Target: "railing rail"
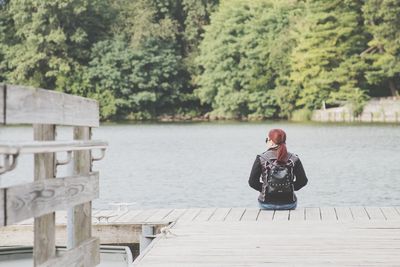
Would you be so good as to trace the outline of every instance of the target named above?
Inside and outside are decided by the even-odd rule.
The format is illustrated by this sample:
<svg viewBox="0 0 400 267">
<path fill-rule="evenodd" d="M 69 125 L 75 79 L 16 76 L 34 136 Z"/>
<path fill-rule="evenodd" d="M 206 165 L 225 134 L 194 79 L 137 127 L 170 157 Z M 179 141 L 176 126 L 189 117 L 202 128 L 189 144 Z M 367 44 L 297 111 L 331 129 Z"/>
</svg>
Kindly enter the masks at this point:
<svg viewBox="0 0 400 267">
<path fill-rule="evenodd" d="M 32 124 L 34 132 L 34 141 L 0 144 L 0 154 L 3 158 L 0 164 L 0 175 L 17 167 L 17 159 L 22 154 L 34 154 L 34 182 L 0 189 L 0 226 L 6 226 L 30 218 L 34 217 L 34 266 L 83 266 L 88 267 L 95 266 L 100 263 L 99 246 L 99 240 L 92 237 L 91 224 L 92 200 L 99 197 L 99 172 L 92 172 L 92 161 L 102 159 L 107 145 L 104 141 L 91 140 L 91 127 L 99 127 L 99 112 L 98 103 L 93 100 L 52 91 L 12 85 L 0 85 L 0 125 L 27 124 Z M 68 252 L 58 258 L 55 253 L 55 211 L 68 209 Z M 73 126 L 73 140 L 61 141 L 56 141 L 56 130 L 58 125 L 66 125 Z M 56 178 L 56 168 L 60 165 L 64 165 L 70 163 L 70 174 L 66 177 Z M 67 152 L 67 160 L 57 160 L 55 155 L 59 152 Z M 92 150 L 101 150 L 101 155 L 96 158 L 91 154 Z"/>
</svg>

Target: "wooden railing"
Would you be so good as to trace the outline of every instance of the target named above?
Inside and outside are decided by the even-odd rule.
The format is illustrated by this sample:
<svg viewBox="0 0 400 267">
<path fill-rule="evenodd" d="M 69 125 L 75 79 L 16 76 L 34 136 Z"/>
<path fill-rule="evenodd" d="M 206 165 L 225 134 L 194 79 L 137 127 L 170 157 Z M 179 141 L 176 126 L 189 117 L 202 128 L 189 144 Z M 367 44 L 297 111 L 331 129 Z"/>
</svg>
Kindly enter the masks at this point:
<svg viewBox="0 0 400 267">
<path fill-rule="evenodd" d="M 27 124 L 33 124 L 34 142 L 25 142 L 0 144 L 0 174 L 11 171 L 17 167 L 18 157 L 22 154 L 34 154 L 34 182 L 0 189 L 0 226 L 6 226 L 30 218 L 34 217 L 34 266 L 83 266 L 88 267 L 98 265 L 100 261 L 99 250 L 99 239 L 91 236 L 91 216 L 92 206 L 91 201 L 99 197 L 99 172 L 92 172 L 92 161 L 101 159 L 107 146 L 107 142 L 91 140 L 91 127 L 99 127 L 99 109 L 96 101 L 80 97 L 42 89 L 34 89 L 20 86 L 8 85 L 0 85 L 0 125 Z M 67 226 L 68 236 L 67 246 L 69 250 L 61 256 L 56 256 L 55 237 L 55 211 L 68 209 L 68 222 Z M 65 141 L 55 141 L 57 125 L 64 125 L 73 126 L 73 140 Z M 68 164 L 72 164 L 71 173 L 68 177 L 56 178 L 56 170 L 58 165 Z M 66 160 L 57 160 L 56 153 L 66 151 L 68 156 Z M 101 156 L 97 158 L 92 157 L 92 149 L 97 149 L 101 151 Z"/>
</svg>

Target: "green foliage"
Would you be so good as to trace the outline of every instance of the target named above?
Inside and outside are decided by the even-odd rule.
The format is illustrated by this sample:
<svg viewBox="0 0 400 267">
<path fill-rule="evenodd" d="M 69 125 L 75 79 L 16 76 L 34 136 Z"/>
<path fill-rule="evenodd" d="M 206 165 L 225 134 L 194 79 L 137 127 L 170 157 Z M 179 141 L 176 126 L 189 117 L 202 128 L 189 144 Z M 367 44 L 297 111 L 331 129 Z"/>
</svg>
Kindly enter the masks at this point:
<svg viewBox="0 0 400 267">
<path fill-rule="evenodd" d="M 211 17 L 211 25 L 207 27 L 204 39 L 200 46 L 200 55 L 197 59 L 202 71 L 197 80 L 199 87 L 196 92 L 202 102 L 211 105 L 214 115 L 230 118 L 236 118 L 242 115 L 261 117 L 271 117 L 275 114 L 277 109 L 276 102 L 271 91 L 284 82 L 284 76 L 288 74 L 288 54 L 292 47 L 291 42 L 284 37 L 288 35 L 288 29 L 290 25 L 290 17 L 294 16 L 299 8 L 295 1 L 286 1 L 284 5 L 277 1 L 235 1 L 222 1 L 219 10 Z"/>
<path fill-rule="evenodd" d="M 107 19 L 102 10 L 108 7 L 106 0 L 88 1 L 62 0 L 46 1 L 24 0 L 12 0 L 9 5 L 9 12 L 12 16 L 16 31 L 15 36 L 18 42 L 10 48 L 8 57 L 11 70 L 8 80 L 13 83 L 21 83 L 51 89 L 65 90 L 65 81 L 79 65 L 87 63 L 90 51 L 90 44 L 101 38 L 106 28 Z"/>
<path fill-rule="evenodd" d="M 300 109 L 296 110 L 291 114 L 291 118 L 289 118 L 293 121 L 303 122 L 306 121 L 310 121 L 312 116 L 312 110 L 305 108 Z"/>
<path fill-rule="evenodd" d="M 365 51 L 364 55 L 367 61 L 371 64 L 371 68 L 367 71 L 366 76 L 369 82 L 373 84 L 379 84 L 385 81 L 389 82 L 392 95 L 398 95 L 398 86 L 400 79 L 400 35 L 399 31 L 400 19 L 400 2 L 396 0 L 368 0 L 363 7 L 364 19 L 369 31 L 373 35 L 373 39 L 368 43 L 369 49 Z"/>
<path fill-rule="evenodd" d="M 32 0 L 0 0 L 0 82 L 23 84 L 66 92 L 93 98 L 99 101 L 102 119 L 126 119 L 143 120 L 169 117 L 188 118 L 209 113 L 210 117 L 238 119 L 245 118 L 258 120 L 268 118 L 310 119 L 312 110 L 319 108 L 324 101 L 328 106 L 348 105 L 355 115 L 360 114 L 370 95 L 397 95 L 400 84 L 400 2 L 395 0 L 181 0 L 54 0 L 50 1 Z"/>
<path fill-rule="evenodd" d="M 309 0 L 307 7 L 307 11 L 305 15 L 305 19 L 299 23 L 297 28 L 298 36 L 298 46 L 293 50 L 292 61 L 292 73 L 290 74 L 293 86 L 298 88 L 300 97 L 296 103 L 297 106 L 309 109 L 320 108 L 322 101 L 334 102 L 333 93 L 343 90 L 348 93 L 352 91 L 358 92 L 363 81 L 362 72 L 363 68 L 358 61 L 362 61 L 358 55 L 365 49 L 367 35 L 362 25 L 361 8 L 364 1 L 351 1 L 335 0 L 331 1 L 315 0 Z M 345 73 L 351 68 L 351 73 Z"/>
<path fill-rule="evenodd" d="M 180 79 L 180 59 L 175 53 L 174 49 L 167 44 L 161 45 L 161 42 L 149 39 L 140 49 L 133 49 L 121 37 L 111 41 L 105 41 L 97 43 L 92 50 L 92 58 L 87 69 L 86 76 L 89 92 L 99 93 L 108 92 L 112 92 L 115 98 L 116 109 L 118 117 L 125 117 L 129 115 L 139 118 L 131 114 L 146 114 L 142 119 L 147 119 L 171 110 L 175 101 L 179 98 L 179 92 L 182 83 Z"/>
<path fill-rule="evenodd" d="M 0 1 L 0 82 L 5 81 L 8 73 L 9 72 L 8 63 L 6 59 L 6 56 L 10 45 L 12 45 L 14 37 L 13 36 L 14 28 L 12 19 L 10 14 L 8 10 L 8 1 Z"/>
</svg>

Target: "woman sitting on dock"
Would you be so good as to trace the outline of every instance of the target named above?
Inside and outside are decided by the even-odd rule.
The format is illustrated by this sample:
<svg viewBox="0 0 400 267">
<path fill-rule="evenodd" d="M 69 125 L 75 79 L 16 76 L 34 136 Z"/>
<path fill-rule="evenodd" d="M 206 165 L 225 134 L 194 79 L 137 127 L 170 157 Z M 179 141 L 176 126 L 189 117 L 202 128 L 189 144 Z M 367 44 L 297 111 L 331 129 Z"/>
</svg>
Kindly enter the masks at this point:
<svg viewBox="0 0 400 267">
<path fill-rule="evenodd" d="M 269 133 L 266 141 L 268 149 L 264 153 L 257 155 L 252 168 L 249 180 L 249 185 L 254 189 L 260 192 L 258 200 L 261 208 L 271 210 L 282 210 L 295 209 L 297 205 L 297 198 L 294 192 L 300 189 L 306 185 L 308 181 L 303 167 L 299 157 L 295 154 L 288 152 L 286 146 L 286 133 L 280 129 L 272 129 Z"/>
</svg>

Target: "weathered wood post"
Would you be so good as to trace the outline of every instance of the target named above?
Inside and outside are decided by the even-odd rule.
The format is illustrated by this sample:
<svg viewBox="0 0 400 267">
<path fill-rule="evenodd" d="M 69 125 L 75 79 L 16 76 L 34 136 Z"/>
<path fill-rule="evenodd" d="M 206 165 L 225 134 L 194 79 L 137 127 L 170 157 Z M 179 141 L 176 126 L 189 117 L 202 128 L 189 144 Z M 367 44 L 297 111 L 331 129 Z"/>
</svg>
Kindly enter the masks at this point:
<svg viewBox="0 0 400 267">
<path fill-rule="evenodd" d="M 91 201 L 99 197 L 99 172 L 91 172 L 91 149 L 101 149 L 102 157 L 96 159 L 101 160 L 108 144 L 103 141 L 96 141 L 90 140 L 91 127 L 99 127 L 99 107 L 96 101 L 76 96 L 41 89 L 27 88 L 22 86 L 0 85 L 0 124 L 8 125 L 15 124 L 29 124 L 34 125 L 34 142 L 11 144 L 0 144 L 0 154 L 4 156 L 4 164 L 0 162 L 0 173 L 11 171 L 16 167 L 18 156 L 22 154 L 34 154 L 34 182 L 26 184 L 0 188 L 0 226 L 7 226 L 34 217 L 34 266 L 47 267 L 81 266 L 90 267 L 98 265 L 100 261 L 99 247 L 100 243 L 99 239 L 91 237 Z M 60 256 L 56 255 L 55 238 L 55 211 L 68 209 L 74 207 L 70 217 L 71 223 L 69 229 L 72 233 L 69 242 L 69 250 Z M 56 125 L 66 125 L 74 127 L 74 141 L 55 141 L 56 133 Z M 74 152 L 74 171 L 70 172 L 68 176 L 55 179 L 57 165 L 67 164 Z M 68 152 L 67 160 L 57 162 L 55 154 L 59 152 Z"/>
<path fill-rule="evenodd" d="M 85 240 L 89 239 L 91 236 L 91 214 L 92 206 L 91 201 L 83 204 L 78 205 L 73 208 L 73 211 L 70 215 L 73 217 L 68 219 L 73 224 L 69 227 L 72 227 L 72 240 L 68 241 L 70 245 L 74 248 L 78 246 Z M 91 160 L 90 151 L 74 151 L 73 159 L 74 169 L 74 175 L 82 175 L 89 174 L 91 170 Z M 74 140 L 90 140 L 91 131 L 90 127 L 79 126 L 81 127 L 74 127 Z"/>
<path fill-rule="evenodd" d="M 38 266 L 52 258 L 55 257 L 55 212 L 52 212 L 34 219 L 34 266 Z M 55 153 L 41 153 L 34 155 L 34 180 L 37 181 L 55 178 Z M 55 125 L 36 124 L 33 126 L 34 132 L 34 141 L 46 141 L 55 140 L 56 134 L 56 129 Z"/>
</svg>

